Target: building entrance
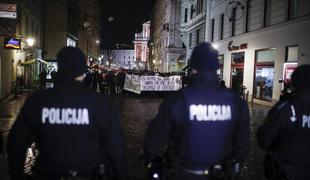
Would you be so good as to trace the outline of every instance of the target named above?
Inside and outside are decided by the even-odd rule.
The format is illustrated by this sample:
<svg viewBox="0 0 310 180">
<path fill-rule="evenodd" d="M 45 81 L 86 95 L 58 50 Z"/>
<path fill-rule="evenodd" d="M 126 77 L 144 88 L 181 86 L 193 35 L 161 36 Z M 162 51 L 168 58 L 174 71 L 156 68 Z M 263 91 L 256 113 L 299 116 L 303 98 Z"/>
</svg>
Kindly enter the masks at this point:
<svg viewBox="0 0 310 180">
<path fill-rule="evenodd" d="M 231 88 L 236 91 L 241 95 L 245 92 L 243 92 L 244 88 L 243 84 L 244 66 L 244 52 L 239 52 L 241 53 L 233 53 L 232 56 L 231 73 Z"/>
</svg>

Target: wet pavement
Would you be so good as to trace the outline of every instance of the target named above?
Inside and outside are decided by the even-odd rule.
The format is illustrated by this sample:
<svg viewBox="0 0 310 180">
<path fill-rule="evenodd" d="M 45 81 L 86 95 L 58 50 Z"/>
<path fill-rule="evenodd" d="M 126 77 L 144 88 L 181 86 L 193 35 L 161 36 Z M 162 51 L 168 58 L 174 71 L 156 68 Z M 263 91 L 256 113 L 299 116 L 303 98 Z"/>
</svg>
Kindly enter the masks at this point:
<svg viewBox="0 0 310 180">
<path fill-rule="evenodd" d="M 146 169 L 143 160 L 140 160 L 142 153 L 143 146 L 142 144 L 147 124 L 151 119 L 153 119 L 158 111 L 159 106 L 163 99 L 160 97 L 140 97 L 136 95 L 114 96 L 113 98 L 116 106 L 120 113 L 121 123 L 123 127 L 127 142 L 127 156 L 129 168 L 130 179 L 135 180 L 139 180 L 146 179 Z M 249 104 L 251 113 L 252 145 L 251 151 L 244 168 L 242 179 L 245 180 L 263 180 L 263 175 L 262 168 L 263 152 L 258 147 L 254 138 L 254 133 L 260 124 L 270 108 L 255 104 Z M 29 93 L 25 93 L 17 99 L 11 98 L 0 102 L 0 129 L 6 138 L 8 131 L 13 123 L 24 101 Z M 0 157 L 0 180 L 8 180 L 7 166 L 7 162 L 5 157 Z"/>
</svg>

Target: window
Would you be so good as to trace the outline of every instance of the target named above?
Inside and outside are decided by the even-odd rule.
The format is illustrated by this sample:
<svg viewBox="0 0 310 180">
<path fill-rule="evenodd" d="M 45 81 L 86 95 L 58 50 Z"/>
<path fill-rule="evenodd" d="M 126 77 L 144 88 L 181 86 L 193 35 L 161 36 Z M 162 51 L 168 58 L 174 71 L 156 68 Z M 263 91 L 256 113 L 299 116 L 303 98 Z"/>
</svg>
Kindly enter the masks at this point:
<svg viewBox="0 0 310 180">
<path fill-rule="evenodd" d="M 184 23 L 187 23 L 188 14 L 188 10 L 189 9 L 185 8 L 184 15 Z"/>
<path fill-rule="evenodd" d="M 248 0 L 247 2 L 246 0 L 246 7 L 245 22 L 245 32 L 248 32 L 250 28 L 250 22 L 251 18 L 250 20 L 250 15 L 252 12 L 251 13 L 252 7 L 251 9 L 252 5 L 252 0 Z"/>
<path fill-rule="evenodd" d="M 124 55 L 124 60 L 126 58 Z"/>
<path fill-rule="evenodd" d="M 271 16 L 271 0 L 264 0 L 264 16 L 263 27 L 265 27 L 270 26 Z"/>
<path fill-rule="evenodd" d="M 211 42 L 215 41 L 214 40 L 214 21 L 216 20 L 212 19 L 211 20 L 211 27 L 210 25 L 211 29 L 211 35 L 210 33 L 211 38 Z"/>
<path fill-rule="evenodd" d="M 200 33 L 201 29 L 197 29 L 196 34 L 196 44 L 199 44 L 200 42 Z"/>
<path fill-rule="evenodd" d="M 218 56 L 219 68 L 217 71 L 217 76 L 218 74 L 219 79 L 223 79 L 223 73 L 224 59 L 224 55 L 223 54 Z"/>
<path fill-rule="evenodd" d="M 128 59 L 130 59 L 130 56 L 128 56 Z"/>
<path fill-rule="evenodd" d="M 194 7 L 195 6 L 191 5 L 190 18 L 191 20 L 193 18 L 194 8 Z"/>
<path fill-rule="evenodd" d="M 298 50 L 299 50 L 297 45 L 293 45 L 295 46 L 287 46 L 286 49 L 286 62 L 297 62 L 298 60 Z"/>
<path fill-rule="evenodd" d="M 220 17 L 220 34 L 219 39 L 222 40 L 223 39 L 224 31 L 224 14 L 221 14 Z"/>
<path fill-rule="evenodd" d="M 273 86 L 274 70 L 275 54 L 275 50 L 276 49 L 273 48 L 269 49 L 259 50 L 255 52 L 255 75 L 253 93 L 254 98 L 260 99 L 261 100 L 270 101 L 272 100 Z"/>
<path fill-rule="evenodd" d="M 197 14 L 200 14 L 203 10 L 203 0 L 197 0 Z"/>
<path fill-rule="evenodd" d="M 193 46 L 192 45 L 192 33 L 190 33 L 189 36 L 189 47 Z"/>
<path fill-rule="evenodd" d="M 287 9 L 287 20 L 291 20 L 297 17 L 298 15 L 298 0 L 288 0 Z"/>
<path fill-rule="evenodd" d="M 236 16 L 237 8 L 236 7 L 232 9 L 232 14 L 231 18 L 232 16 L 231 23 L 232 21 L 231 26 L 231 36 L 235 36 L 236 26 Z"/>
</svg>

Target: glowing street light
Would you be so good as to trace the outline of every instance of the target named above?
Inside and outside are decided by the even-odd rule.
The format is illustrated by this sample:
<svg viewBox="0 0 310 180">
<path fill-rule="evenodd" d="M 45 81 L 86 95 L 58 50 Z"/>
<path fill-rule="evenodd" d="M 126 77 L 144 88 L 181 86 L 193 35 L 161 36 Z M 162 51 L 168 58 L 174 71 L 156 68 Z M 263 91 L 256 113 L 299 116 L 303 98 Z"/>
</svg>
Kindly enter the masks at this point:
<svg viewBox="0 0 310 180">
<path fill-rule="evenodd" d="M 32 47 L 34 45 L 34 41 L 36 41 L 32 38 L 29 38 L 26 40 L 29 47 Z"/>
<path fill-rule="evenodd" d="M 216 44 L 212 44 L 212 47 L 217 50 L 218 49 L 218 45 Z"/>
</svg>

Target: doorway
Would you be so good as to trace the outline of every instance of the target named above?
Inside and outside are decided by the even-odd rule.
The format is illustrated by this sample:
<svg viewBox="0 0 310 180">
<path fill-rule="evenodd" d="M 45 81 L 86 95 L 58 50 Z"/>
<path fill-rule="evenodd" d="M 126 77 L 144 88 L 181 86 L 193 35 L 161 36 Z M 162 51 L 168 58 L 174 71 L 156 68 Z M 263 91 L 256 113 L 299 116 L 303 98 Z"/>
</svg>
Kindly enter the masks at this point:
<svg viewBox="0 0 310 180">
<path fill-rule="evenodd" d="M 232 53 L 231 73 L 231 88 L 237 92 L 241 95 L 244 93 L 243 79 L 244 73 L 244 52 L 241 52 L 237 53 Z"/>
</svg>

